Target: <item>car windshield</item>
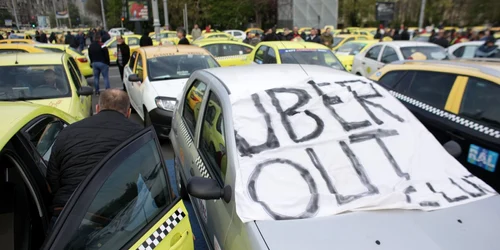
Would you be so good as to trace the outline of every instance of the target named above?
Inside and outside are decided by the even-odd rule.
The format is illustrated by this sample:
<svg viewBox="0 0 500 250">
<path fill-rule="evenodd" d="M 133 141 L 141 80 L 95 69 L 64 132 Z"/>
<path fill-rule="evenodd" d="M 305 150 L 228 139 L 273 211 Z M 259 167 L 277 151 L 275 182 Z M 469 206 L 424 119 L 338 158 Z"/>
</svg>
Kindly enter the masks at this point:
<svg viewBox="0 0 500 250">
<path fill-rule="evenodd" d="M 305 64 L 318 65 L 325 66 L 346 71 L 342 65 L 336 57 L 330 50 L 326 49 L 283 49 L 279 51 L 280 55 L 282 64 Z"/>
<path fill-rule="evenodd" d="M 422 42 L 427 42 L 429 41 L 429 37 L 427 36 L 417 36 L 412 40 Z"/>
<path fill-rule="evenodd" d="M 347 43 L 343 45 L 338 48 L 337 53 L 345 55 L 355 55 L 359 53 L 366 45 L 365 43 Z"/>
<path fill-rule="evenodd" d="M 185 55 L 165 56 L 151 58 L 147 60 L 149 80 L 153 81 L 175 79 L 185 78 L 189 78 L 192 73 L 197 70 L 209 68 L 218 67 L 218 63 L 209 55 L 196 55 L 189 54 Z"/>
<path fill-rule="evenodd" d="M 341 43 L 344 39 L 343 37 L 334 37 L 333 39 L 333 43 L 332 47 L 334 47 Z"/>
<path fill-rule="evenodd" d="M 416 46 L 414 47 L 403 47 L 402 46 L 401 51 L 404 57 L 404 59 L 411 59 L 413 54 L 416 53 L 421 53 L 425 55 L 429 60 L 433 59 L 434 60 L 441 60 L 446 58 L 446 52 L 442 47 L 432 46 Z"/>
<path fill-rule="evenodd" d="M 176 38 L 177 36 L 177 34 L 175 33 L 170 32 L 166 33 L 161 33 L 159 34 L 160 38 L 160 39 L 165 38 Z M 156 34 L 155 33 L 152 37 L 153 39 L 156 38 Z"/>
<path fill-rule="evenodd" d="M 11 34 L 10 39 L 25 39 L 25 36 L 23 35 L 15 34 Z"/>
<path fill-rule="evenodd" d="M 67 97 L 71 96 L 70 86 L 69 86 L 65 71 L 62 65 L 45 65 L 35 66 L 31 65 L 27 66 L 0 66 L 0 73 L 3 77 L 0 80 L 0 101 L 30 100 L 56 98 L 63 97 Z"/>
</svg>

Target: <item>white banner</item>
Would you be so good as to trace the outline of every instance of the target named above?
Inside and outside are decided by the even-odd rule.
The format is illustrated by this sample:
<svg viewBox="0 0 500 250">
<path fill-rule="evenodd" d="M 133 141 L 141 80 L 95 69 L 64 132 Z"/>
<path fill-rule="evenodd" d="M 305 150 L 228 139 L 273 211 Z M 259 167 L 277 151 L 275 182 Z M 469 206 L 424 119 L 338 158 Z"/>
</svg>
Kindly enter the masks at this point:
<svg viewBox="0 0 500 250">
<path fill-rule="evenodd" d="M 298 80 L 295 84 L 281 83 L 279 79 L 266 91 L 238 97 L 232 96 L 236 140 L 239 151 L 239 164 L 236 175 L 236 196 L 237 212 L 242 221 L 292 219 L 328 216 L 348 211 L 394 209 L 436 210 L 458 205 L 489 197 L 496 194 L 492 188 L 470 173 L 442 148 L 439 143 L 426 129 L 400 102 L 379 86 L 361 77 L 342 75 L 330 80 L 319 76 L 309 79 Z"/>
<path fill-rule="evenodd" d="M 6 27 L 11 27 L 12 25 L 12 20 L 10 19 L 5 19 L 4 22 Z"/>
<path fill-rule="evenodd" d="M 58 19 L 62 19 L 69 18 L 69 12 L 67 11 L 60 11 L 56 12 L 56 18 Z"/>
</svg>

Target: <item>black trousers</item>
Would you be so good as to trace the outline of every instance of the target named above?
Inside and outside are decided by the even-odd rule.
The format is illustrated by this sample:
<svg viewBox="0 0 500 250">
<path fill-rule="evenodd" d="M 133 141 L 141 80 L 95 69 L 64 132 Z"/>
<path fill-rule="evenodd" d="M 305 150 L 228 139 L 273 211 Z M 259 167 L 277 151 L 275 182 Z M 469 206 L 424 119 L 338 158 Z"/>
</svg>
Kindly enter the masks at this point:
<svg viewBox="0 0 500 250">
<path fill-rule="evenodd" d="M 125 87 L 124 81 L 123 76 L 124 78 L 124 66 L 122 66 L 117 63 L 117 64 L 121 78 L 123 86 L 123 90 L 126 91 L 127 91 Z"/>
</svg>

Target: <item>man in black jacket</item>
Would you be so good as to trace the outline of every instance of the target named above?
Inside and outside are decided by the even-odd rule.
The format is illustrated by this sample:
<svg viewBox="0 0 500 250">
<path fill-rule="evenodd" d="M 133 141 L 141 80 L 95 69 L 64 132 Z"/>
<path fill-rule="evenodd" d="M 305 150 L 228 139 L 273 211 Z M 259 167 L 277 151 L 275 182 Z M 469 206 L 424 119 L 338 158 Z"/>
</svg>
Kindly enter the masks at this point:
<svg viewBox="0 0 500 250">
<path fill-rule="evenodd" d="M 147 30 L 145 30 L 141 38 L 140 39 L 140 47 L 148 46 L 152 46 L 153 45 L 153 41 L 152 40 L 150 36 L 149 38 L 149 34 Z"/>
<path fill-rule="evenodd" d="M 182 28 L 178 28 L 177 31 L 177 37 L 180 39 L 178 43 L 180 45 L 190 45 L 190 44 L 187 38 L 186 37 L 186 31 Z"/>
<path fill-rule="evenodd" d="M 117 60 L 116 62 L 119 69 L 120 75 L 123 83 L 123 74 L 124 68 L 128 62 L 130 58 L 130 49 L 128 45 L 125 42 L 122 36 L 120 35 L 116 37 L 117 43 L 117 50 L 116 54 Z M 126 92 L 125 86 L 124 84 L 123 88 Z"/>
<path fill-rule="evenodd" d="M 110 89 L 103 92 L 100 96 L 96 109 L 97 114 L 70 125 L 60 132 L 54 144 L 48 165 L 46 178 L 53 195 L 53 201 L 52 205 L 53 215 L 51 222 L 51 226 L 53 225 L 72 194 L 89 173 L 107 154 L 129 138 L 141 130 L 141 126 L 128 119 L 130 116 L 130 101 L 128 95 L 123 91 L 116 89 Z"/>
<path fill-rule="evenodd" d="M 104 80 L 106 90 L 110 88 L 109 75 L 109 69 L 110 61 L 108 49 L 105 47 L 101 47 L 101 38 L 99 35 L 95 35 L 94 41 L 89 47 L 88 51 L 89 57 L 93 71 L 95 94 L 99 96 L 99 82 L 100 74 L 102 73 Z"/>
</svg>

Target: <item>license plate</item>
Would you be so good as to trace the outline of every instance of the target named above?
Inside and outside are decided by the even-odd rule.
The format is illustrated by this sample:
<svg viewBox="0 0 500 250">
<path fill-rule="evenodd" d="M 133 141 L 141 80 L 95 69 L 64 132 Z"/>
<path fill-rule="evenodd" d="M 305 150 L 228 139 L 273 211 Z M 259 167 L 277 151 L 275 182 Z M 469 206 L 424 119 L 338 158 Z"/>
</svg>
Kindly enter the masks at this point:
<svg viewBox="0 0 500 250">
<path fill-rule="evenodd" d="M 472 164 L 482 168 L 488 171 L 493 172 L 495 171 L 498 158 L 499 154 L 498 153 L 481 147 L 473 144 L 471 144 L 469 150 L 468 157 L 467 161 Z"/>
</svg>

